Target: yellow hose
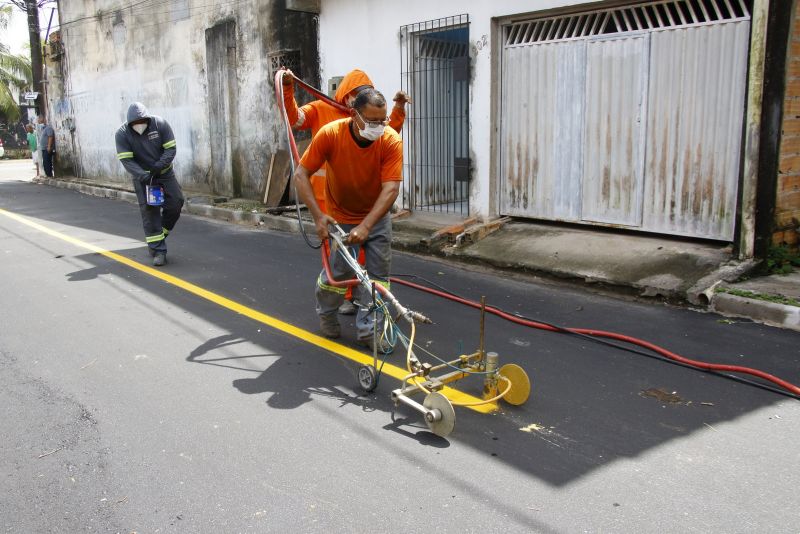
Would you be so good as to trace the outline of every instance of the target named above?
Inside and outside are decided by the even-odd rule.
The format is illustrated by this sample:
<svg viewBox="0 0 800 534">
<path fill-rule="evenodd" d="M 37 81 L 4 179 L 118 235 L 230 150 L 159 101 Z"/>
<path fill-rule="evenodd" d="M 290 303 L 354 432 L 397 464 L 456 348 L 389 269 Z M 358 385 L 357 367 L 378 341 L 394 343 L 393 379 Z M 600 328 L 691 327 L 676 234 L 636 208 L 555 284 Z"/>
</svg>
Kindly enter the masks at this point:
<svg viewBox="0 0 800 534">
<path fill-rule="evenodd" d="M 452 405 L 467 407 L 476 406 L 493 403 L 499 400 L 505 396 L 510 390 L 512 386 L 511 381 L 507 378 L 501 375 L 498 375 L 498 379 L 499 378 L 505 381 L 508 385 L 504 391 L 493 398 L 480 401 L 466 402 L 451 401 Z"/>
<path fill-rule="evenodd" d="M 409 373 L 413 372 L 411 369 L 411 360 L 412 350 L 414 342 L 415 336 L 415 320 L 410 321 L 411 325 L 411 334 L 409 340 L 407 351 L 406 365 Z"/>
</svg>

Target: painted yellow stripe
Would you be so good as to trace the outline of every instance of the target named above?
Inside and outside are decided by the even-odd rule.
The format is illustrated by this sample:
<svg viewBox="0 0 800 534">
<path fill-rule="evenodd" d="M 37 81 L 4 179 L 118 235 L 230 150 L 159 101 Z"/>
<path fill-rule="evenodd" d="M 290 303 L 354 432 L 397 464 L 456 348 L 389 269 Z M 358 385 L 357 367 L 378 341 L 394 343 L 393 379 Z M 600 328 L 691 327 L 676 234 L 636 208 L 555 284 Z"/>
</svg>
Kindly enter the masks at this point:
<svg viewBox="0 0 800 534">
<path fill-rule="evenodd" d="M 373 363 L 372 355 L 368 355 L 275 318 L 176 277 L 138 262 L 116 253 L 98 247 L 54 230 L 21 216 L 0 208 L 0 214 L 54 237 L 99 254 L 175 286 L 218 305 L 307 342 L 363 365 Z M 449 399 L 458 402 L 475 402 L 481 399 L 446 386 L 442 391 Z M 405 369 L 386 363 L 382 369 L 382 373 L 401 381 L 408 373 Z M 483 413 L 490 413 L 498 407 L 495 403 L 467 408 Z"/>
</svg>

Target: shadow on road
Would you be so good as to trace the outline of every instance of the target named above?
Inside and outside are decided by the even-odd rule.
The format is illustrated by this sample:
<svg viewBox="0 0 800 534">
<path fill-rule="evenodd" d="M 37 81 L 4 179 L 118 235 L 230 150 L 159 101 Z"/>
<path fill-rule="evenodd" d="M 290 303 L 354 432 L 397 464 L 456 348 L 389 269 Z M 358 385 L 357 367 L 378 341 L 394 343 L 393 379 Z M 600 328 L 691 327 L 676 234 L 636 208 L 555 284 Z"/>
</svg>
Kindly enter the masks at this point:
<svg viewBox="0 0 800 534">
<path fill-rule="evenodd" d="M 386 376 L 373 395 L 361 395 L 355 390 L 357 365 L 285 333 L 261 326 L 268 334 L 255 335 L 251 319 L 214 306 L 193 295 L 99 255 L 89 253 L 73 256 L 91 267 L 70 273 L 69 282 L 90 283 L 101 276 L 115 275 L 228 332 L 205 341 L 186 357 L 186 362 L 237 369 L 249 375 L 232 381 L 236 393 L 265 396 L 266 409 L 290 410 L 314 401 L 346 425 L 356 416 L 351 409 L 385 412 L 387 424 L 374 430 L 427 447 L 446 448 L 458 442 L 532 476 L 559 487 L 617 460 L 639 456 L 651 449 L 787 399 L 765 391 L 692 370 L 677 367 L 577 338 L 530 329 L 487 317 L 486 349 L 499 352 L 504 363 L 518 363 L 532 376 L 533 392 L 528 404 L 487 415 L 457 408 L 456 431 L 446 440 L 431 434 L 416 413 L 403 408 L 396 410 L 388 394 L 399 383 Z M 397 253 L 392 272 L 409 272 L 434 280 L 475 300 L 484 294 L 490 304 L 531 317 L 571 326 L 610 330 L 640 337 L 691 358 L 753 366 L 795 381 L 800 363 L 800 334 L 750 323 L 725 324 L 712 314 L 594 296 L 570 288 L 529 284 L 509 276 L 497 278 Z M 312 288 L 319 269 L 318 253 L 307 248 L 299 236 L 253 231 L 186 216 L 175 231 L 173 260 L 166 272 L 311 332 L 317 331 Z M 131 204 L 81 196 L 64 201 L 64 209 L 56 209 L 59 199 L 75 193 L 49 189 L 45 198 L 30 185 L 16 185 L 13 212 L 74 227 L 70 234 L 80 238 L 80 228 L 139 239 L 138 209 Z M 425 312 L 439 323 L 418 330 L 418 342 L 439 354 L 450 356 L 477 346 L 477 311 L 403 288 L 396 288 L 396 295 L 405 305 Z M 226 350 L 244 342 L 264 349 L 256 354 L 231 357 Z M 458 388 L 479 396 L 480 381 L 474 378 L 459 384 Z M 139 249 L 117 252 L 145 263 Z M 345 345 L 353 341 L 352 323 L 344 323 Z M 265 356 L 272 358 L 268 367 L 252 364 Z M 389 361 L 402 367 L 399 355 Z"/>
</svg>

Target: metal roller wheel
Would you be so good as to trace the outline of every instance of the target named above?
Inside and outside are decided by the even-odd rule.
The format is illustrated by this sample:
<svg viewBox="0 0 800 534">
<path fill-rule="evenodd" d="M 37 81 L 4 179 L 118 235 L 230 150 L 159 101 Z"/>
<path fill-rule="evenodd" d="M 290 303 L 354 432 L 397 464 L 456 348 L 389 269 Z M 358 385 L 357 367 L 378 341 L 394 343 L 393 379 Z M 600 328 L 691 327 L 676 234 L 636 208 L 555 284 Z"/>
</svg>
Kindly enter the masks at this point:
<svg viewBox="0 0 800 534">
<path fill-rule="evenodd" d="M 528 400 L 531 390 L 531 383 L 529 377 L 522 367 L 515 364 L 505 364 L 498 370 L 498 374 L 508 379 L 511 383 L 511 387 L 508 393 L 501 399 L 512 405 L 522 405 Z M 499 384 L 498 388 L 505 388 L 505 384 Z"/>
<path fill-rule="evenodd" d="M 360 387 L 366 392 L 372 392 L 377 386 L 377 374 L 375 369 L 373 366 L 365 365 L 359 368 L 357 376 Z"/>
<path fill-rule="evenodd" d="M 438 392 L 432 392 L 426 396 L 423 402 L 423 406 L 430 411 L 425 414 L 425 419 L 428 426 L 431 431 L 438 436 L 445 437 L 453 431 L 455 423 L 455 412 L 453 407 L 449 400 L 442 394 Z"/>
</svg>

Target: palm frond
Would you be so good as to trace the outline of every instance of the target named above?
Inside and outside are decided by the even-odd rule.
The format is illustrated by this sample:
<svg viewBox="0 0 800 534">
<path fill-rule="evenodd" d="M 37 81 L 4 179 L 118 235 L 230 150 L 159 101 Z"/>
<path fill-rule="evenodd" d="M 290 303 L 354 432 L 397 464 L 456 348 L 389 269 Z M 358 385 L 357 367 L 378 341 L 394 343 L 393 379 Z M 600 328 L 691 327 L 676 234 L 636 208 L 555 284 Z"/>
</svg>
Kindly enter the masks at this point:
<svg viewBox="0 0 800 534">
<path fill-rule="evenodd" d="M 21 55 L 7 54 L 0 53 L 0 70 L 17 79 L 22 79 L 24 84 L 26 80 L 28 84 L 32 83 L 33 76 L 32 73 L 32 68 L 30 60 Z"/>
<path fill-rule="evenodd" d="M 0 110 L 7 118 L 8 122 L 13 123 L 20 119 L 20 111 L 19 107 L 10 91 L 9 87 L 7 85 L 0 83 Z"/>
</svg>

